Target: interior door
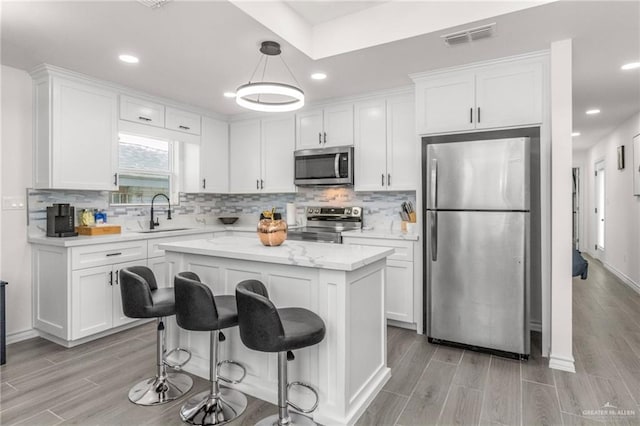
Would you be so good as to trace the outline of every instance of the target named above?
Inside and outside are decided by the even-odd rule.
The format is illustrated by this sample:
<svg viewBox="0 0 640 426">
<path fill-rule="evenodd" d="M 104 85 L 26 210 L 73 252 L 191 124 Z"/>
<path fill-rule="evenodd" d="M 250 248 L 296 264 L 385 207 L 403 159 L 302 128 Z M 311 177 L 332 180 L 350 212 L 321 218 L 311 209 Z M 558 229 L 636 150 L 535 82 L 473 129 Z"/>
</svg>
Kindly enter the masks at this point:
<svg viewBox="0 0 640 426">
<path fill-rule="evenodd" d="M 605 248 L 605 208 L 606 192 L 605 177 L 606 179 L 605 164 L 603 160 L 595 164 L 595 194 L 596 206 L 594 211 L 596 220 L 596 243 L 595 247 L 597 256 L 603 255 Z"/>
<path fill-rule="evenodd" d="M 427 223 L 429 248 L 426 253 L 428 264 L 428 284 L 430 299 L 428 336 L 437 339 L 518 353 L 528 353 L 528 325 L 526 305 L 528 301 L 528 278 L 525 249 L 527 245 L 528 225 L 528 213 L 504 212 L 427 212 Z"/>
</svg>

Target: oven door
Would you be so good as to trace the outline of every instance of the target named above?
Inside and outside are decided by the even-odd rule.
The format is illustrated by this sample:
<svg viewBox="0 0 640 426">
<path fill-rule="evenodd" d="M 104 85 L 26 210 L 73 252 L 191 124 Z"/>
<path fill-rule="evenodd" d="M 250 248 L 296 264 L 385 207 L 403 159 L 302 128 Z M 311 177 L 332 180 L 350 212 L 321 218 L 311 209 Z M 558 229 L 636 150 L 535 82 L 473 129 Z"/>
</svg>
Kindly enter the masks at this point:
<svg viewBox="0 0 640 426">
<path fill-rule="evenodd" d="M 337 147 L 318 150 L 303 150 L 295 152 L 294 167 L 295 172 L 294 183 L 300 186 L 331 185 L 353 185 L 353 147 Z"/>
</svg>

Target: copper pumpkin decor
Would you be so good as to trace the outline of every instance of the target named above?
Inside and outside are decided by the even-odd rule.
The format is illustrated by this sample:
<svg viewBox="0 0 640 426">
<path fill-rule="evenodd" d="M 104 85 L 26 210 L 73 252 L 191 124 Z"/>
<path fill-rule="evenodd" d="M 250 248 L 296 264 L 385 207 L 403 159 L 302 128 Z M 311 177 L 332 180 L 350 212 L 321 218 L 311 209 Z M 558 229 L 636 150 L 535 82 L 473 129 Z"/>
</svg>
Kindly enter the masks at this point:
<svg viewBox="0 0 640 426">
<path fill-rule="evenodd" d="M 282 220 L 280 213 L 275 213 L 273 209 L 272 211 L 266 211 L 262 213 L 260 221 L 258 222 L 257 233 L 262 244 L 266 246 L 279 246 L 287 239 L 287 228 L 286 221 Z"/>
</svg>

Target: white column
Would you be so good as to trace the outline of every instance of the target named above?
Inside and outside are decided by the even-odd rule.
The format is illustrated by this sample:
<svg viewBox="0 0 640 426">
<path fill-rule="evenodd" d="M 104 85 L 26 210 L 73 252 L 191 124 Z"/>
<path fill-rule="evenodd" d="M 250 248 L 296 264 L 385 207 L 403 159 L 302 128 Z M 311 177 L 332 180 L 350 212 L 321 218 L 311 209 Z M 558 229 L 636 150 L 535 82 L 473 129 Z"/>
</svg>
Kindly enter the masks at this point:
<svg viewBox="0 0 640 426">
<path fill-rule="evenodd" d="M 568 39 L 551 43 L 550 85 L 551 111 L 551 349 L 549 366 L 556 369 L 575 372 L 574 360 L 572 352 L 572 236 L 571 232 L 572 228 L 572 179 L 571 175 L 572 161 L 572 40 Z"/>
</svg>

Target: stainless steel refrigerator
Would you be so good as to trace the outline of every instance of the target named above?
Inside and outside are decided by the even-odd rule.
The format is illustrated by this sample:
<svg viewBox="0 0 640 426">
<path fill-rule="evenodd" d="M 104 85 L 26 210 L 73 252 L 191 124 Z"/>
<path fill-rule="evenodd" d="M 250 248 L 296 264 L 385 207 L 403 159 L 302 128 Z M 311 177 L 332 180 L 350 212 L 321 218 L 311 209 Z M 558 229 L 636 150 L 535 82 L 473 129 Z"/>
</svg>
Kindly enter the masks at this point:
<svg viewBox="0 0 640 426">
<path fill-rule="evenodd" d="M 526 358 L 530 352 L 529 335 L 530 237 L 530 139 L 526 137 L 446 142 L 446 138 L 440 137 L 426 143 L 424 205 L 426 209 L 425 246 L 428 305 L 427 335 L 431 342 L 462 345 L 514 357 Z"/>
</svg>

